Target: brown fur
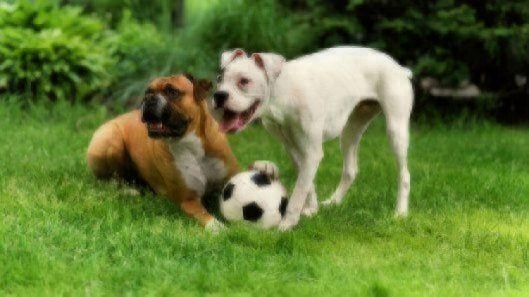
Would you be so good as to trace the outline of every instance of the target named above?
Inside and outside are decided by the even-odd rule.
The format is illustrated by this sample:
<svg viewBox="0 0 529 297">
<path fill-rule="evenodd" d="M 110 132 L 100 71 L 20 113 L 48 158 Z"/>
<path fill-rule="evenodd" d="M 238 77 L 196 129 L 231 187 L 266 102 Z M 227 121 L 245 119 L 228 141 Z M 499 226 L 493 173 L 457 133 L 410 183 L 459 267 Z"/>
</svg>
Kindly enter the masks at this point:
<svg viewBox="0 0 529 297">
<path fill-rule="evenodd" d="M 179 205 L 184 212 L 199 221 L 202 225 L 206 225 L 213 217 L 204 207 L 198 194 L 186 186 L 182 174 L 174 164 L 174 159 L 167 144 L 170 140 L 149 138 L 146 127 L 141 121 L 141 112 L 136 110 L 117 117 L 104 124 L 95 132 L 88 148 L 87 157 L 88 166 L 96 177 L 105 178 L 118 177 L 128 179 L 134 175 L 144 181 L 157 193 L 167 197 Z M 185 133 L 195 133 L 201 140 L 206 156 L 215 157 L 223 161 L 227 169 L 226 181 L 240 170 L 229 146 L 225 135 L 219 131 L 217 124 L 209 113 L 205 98 L 212 83 L 202 80 L 192 82 L 182 75 L 158 78 L 152 81 L 149 88 L 156 91 L 162 90 L 167 84 L 171 84 L 176 88 L 184 92 L 181 99 L 170 102 L 172 108 L 188 116 L 192 121 Z"/>
</svg>

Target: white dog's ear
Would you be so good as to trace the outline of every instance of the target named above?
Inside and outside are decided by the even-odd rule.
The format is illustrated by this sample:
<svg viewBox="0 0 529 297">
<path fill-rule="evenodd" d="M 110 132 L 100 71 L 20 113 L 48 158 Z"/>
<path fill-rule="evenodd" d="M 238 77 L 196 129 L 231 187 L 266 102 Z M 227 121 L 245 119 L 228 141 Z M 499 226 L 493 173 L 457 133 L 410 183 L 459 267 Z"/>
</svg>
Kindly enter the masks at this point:
<svg viewBox="0 0 529 297">
<path fill-rule="evenodd" d="M 286 60 L 283 56 L 277 54 L 271 53 L 255 53 L 250 57 L 254 60 L 258 67 L 262 68 L 265 72 L 269 80 L 275 80 L 279 75 Z"/>
<path fill-rule="evenodd" d="M 246 57 L 247 56 L 244 50 L 239 48 L 236 49 L 227 51 L 226 51 L 222 53 L 221 58 L 221 68 L 223 68 L 231 62 L 237 58 L 245 56 L 243 57 Z"/>
</svg>

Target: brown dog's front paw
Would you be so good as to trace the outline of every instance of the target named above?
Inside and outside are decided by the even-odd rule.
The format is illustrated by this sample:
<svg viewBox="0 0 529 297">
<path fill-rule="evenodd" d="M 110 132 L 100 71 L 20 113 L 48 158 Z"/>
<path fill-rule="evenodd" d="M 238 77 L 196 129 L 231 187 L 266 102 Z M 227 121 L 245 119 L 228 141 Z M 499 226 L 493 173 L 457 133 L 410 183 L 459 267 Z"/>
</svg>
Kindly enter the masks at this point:
<svg viewBox="0 0 529 297">
<path fill-rule="evenodd" d="M 218 234 L 218 233 L 226 228 L 224 224 L 215 218 L 213 218 L 204 226 L 205 230 L 206 230 L 214 234 Z"/>
<path fill-rule="evenodd" d="M 250 171 L 251 170 L 255 170 L 260 172 L 268 176 L 273 180 L 275 180 L 279 179 L 279 168 L 273 162 L 264 160 L 259 160 L 254 162 L 249 166 Z"/>
</svg>

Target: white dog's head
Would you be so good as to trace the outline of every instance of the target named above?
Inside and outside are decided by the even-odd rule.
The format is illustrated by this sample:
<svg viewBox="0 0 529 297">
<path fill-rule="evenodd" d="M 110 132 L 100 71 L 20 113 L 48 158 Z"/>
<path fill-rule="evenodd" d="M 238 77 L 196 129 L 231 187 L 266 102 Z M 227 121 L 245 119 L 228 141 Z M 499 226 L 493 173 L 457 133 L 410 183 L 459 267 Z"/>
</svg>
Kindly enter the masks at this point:
<svg viewBox="0 0 529 297">
<path fill-rule="evenodd" d="M 282 56 L 270 53 L 255 53 L 248 57 L 246 53 L 241 49 L 232 50 L 224 52 L 221 57 L 220 70 L 217 80 L 217 91 L 215 92 L 213 102 L 214 112 L 220 119 L 220 128 L 222 132 L 235 133 L 241 131 L 253 120 L 260 117 L 263 112 L 263 108 L 267 105 L 270 99 L 270 86 L 279 75 L 285 60 Z"/>
</svg>

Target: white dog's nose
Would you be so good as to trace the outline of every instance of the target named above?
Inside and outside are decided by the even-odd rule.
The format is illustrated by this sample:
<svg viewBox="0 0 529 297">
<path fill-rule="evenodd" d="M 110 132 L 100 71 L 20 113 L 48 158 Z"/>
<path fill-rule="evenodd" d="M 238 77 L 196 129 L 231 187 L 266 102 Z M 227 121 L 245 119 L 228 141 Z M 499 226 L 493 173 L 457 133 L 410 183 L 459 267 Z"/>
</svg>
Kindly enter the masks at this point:
<svg viewBox="0 0 529 297">
<path fill-rule="evenodd" d="M 229 94 L 225 91 L 218 91 L 214 93 L 214 102 L 215 108 L 222 108 L 227 100 L 229 96 Z"/>
</svg>

